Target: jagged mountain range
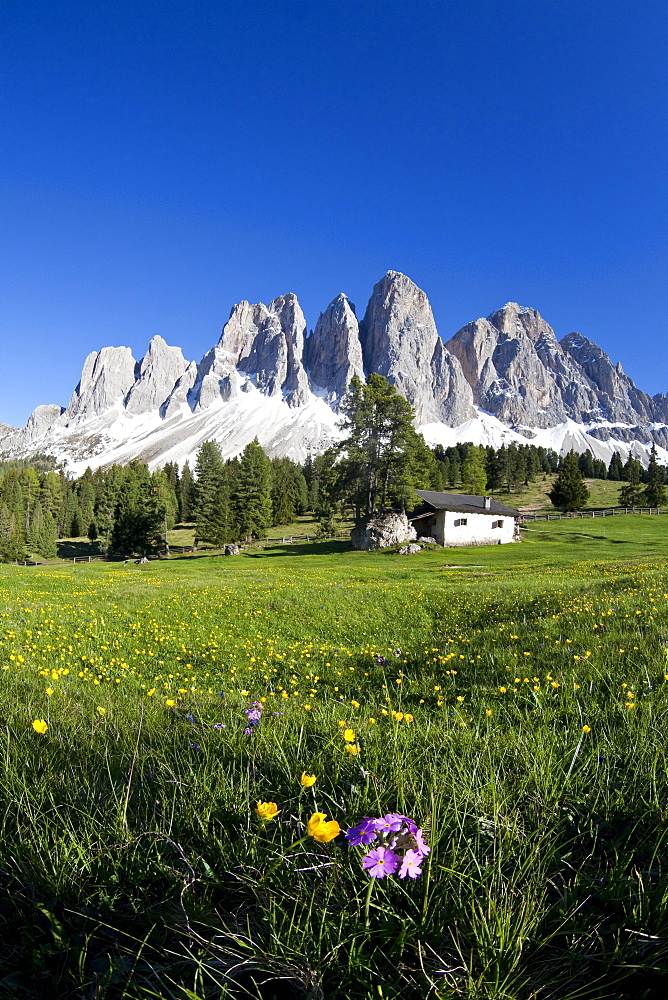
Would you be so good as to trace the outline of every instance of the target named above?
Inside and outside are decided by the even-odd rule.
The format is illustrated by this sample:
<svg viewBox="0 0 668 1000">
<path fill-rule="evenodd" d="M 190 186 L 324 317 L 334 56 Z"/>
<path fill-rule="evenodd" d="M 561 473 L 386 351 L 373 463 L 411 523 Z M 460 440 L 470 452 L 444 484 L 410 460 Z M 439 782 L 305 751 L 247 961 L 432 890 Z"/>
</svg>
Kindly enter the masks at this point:
<svg viewBox="0 0 668 1000">
<path fill-rule="evenodd" d="M 185 360 L 182 351 L 155 335 L 139 362 L 128 347 L 106 347 L 87 356 L 79 382 L 67 406 L 39 405 L 21 430 L 0 424 L 0 449 L 6 456 L 25 457 L 38 452 L 52 454 L 74 471 L 138 458 L 154 466 L 193 459 L 202 441 L 216 438 L 225 456 L 236 455 L 255 436 L 270 454 L 302 460 L 340 438 L 337 409 L 351 377 L 377 372 L 387 377 L 415 408 L 416 422 L 430 443 L 465 441 L 494 445 L 531 440 L 560 451 L 589 449 L 607 462 L 614 450 L 644 458 L 654 442 L 662 460 L 668 462 L 668 395 L 647 396 L 597 345 L 575 332 L 558 341 L 553 330 L 535 309 L 508 303 L 488 317 L 469 323 L 444 343 L 437 330 L 427 295 L 404 275 L 390 270 L 375 286 L 361 322 L 346 295 L 340 293 L 318 319 L 310 334 L 296 295 L 285 293 L 268 304 L 236 303 L 216 345 L 198 363 Z"/>
</svg>

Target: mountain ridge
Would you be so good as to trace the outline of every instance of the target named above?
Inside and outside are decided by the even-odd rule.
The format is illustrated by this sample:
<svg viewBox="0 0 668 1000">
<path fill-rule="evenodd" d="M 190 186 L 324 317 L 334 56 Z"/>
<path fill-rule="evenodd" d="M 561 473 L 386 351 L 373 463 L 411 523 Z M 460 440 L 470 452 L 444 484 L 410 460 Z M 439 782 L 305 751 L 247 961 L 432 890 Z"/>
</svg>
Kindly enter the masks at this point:
<svg viewBox="0 0 668 1000">
<path fill-rule="evenodd" d="M 295 293 L 280 294 L 267 305 L 243 300 L 234 305 L 216 343 L 199 362 L 186 360 L 180 348 L 168 345 L 160 335 L 153 336 L 143 357 L 137 361 L 128 347 L 105 347 L 87 355 L 79 381 L 66 407 L 47 403 L 35 409 L 22 429 L 0 425 L 0 452 L 9 457 L 26 457 L 39 451 L 53 455 L 74 471 L 137 458 L 154 465 L 192 460 L 203 439 L 216 438 L 226 458 L 238 454 L 255 435 L 270 454 L 302 460 L 339 439 L 338 409 L 351 377 L 364 378 L 374 371 L 387 377 L 414 407 L 417 425 L 432 444 L 469 440 L 494 444 L 532 440 L 563 452 L 572 446 L 608 460 L 614 450 L 646 458 L 653 443 L 668 464 L 668 394 L 647 395 L 595 343 L 577 332 L 560 339 L 537 310 L 510 301 L 487 317 L 469 322 L 445 342 L 438 333 L 427 294 L 399 271 L 389 271 L 374 286 L 362 319 L 343 292 L 322 311 L 311 333 Z"/>
</svg>

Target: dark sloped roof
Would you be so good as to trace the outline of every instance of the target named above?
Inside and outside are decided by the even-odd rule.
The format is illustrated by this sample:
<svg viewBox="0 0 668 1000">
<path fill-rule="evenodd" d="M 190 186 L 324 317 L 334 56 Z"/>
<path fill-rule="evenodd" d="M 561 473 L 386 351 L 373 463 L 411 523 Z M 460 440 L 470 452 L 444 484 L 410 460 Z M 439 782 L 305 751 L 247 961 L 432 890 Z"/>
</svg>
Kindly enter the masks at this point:
<svg viewBox="0 0 668 1000">
<path fill-rule="evenodd" d="M 466 513 L 483 513 L 516 517 L 521 516 L 519 511 L 500 503 L 494 499 L 490 499 L 490 506 L 486 508 L 484 504 L 484 497 L 475 495 L 467 495 L 428 491 L 416 490 L 417 495 L 431 507 L 435 509 Z M 421 508 L 416 514 L 421 514 L 425 508 Z"/>
</svg>

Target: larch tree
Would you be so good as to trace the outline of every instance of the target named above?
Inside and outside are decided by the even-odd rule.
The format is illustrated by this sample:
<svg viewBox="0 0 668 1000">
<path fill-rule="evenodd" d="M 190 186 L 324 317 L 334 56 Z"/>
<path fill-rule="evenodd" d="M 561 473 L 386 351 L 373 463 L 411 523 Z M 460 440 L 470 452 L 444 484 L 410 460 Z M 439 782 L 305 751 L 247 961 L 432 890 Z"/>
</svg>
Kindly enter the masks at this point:
<svg viewBox="0 0 668 1000">
<path fill-rule="evenodd" d="M 376 512 L 398 507 L 404 508 L 414 501 L 414 486 L 430 482 L 433 463 L 433 455 L 413 426 L 414 413 L 411 406 L 383 376 L 372 373 L 364 385 L 357 377 L 352 380 L 341 406 L 345 438 L 339 447 L 341 458 L 338 466 L 342 491 L 354 506 L 356 521 Z"/>
</svg>

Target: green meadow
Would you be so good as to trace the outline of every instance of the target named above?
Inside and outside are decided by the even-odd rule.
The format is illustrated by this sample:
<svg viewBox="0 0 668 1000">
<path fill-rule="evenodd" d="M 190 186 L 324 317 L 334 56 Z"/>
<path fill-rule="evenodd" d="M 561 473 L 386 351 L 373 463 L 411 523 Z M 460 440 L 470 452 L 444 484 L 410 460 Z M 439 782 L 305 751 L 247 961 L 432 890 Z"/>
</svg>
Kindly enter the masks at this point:
<svg viewBox="0 0 668 1000">
<path fill-rule="evenodd" d="M 200 554 L 150 562 L 0 567 L 0 820 L 0 997 L 308 1000 L 632 998 L 663 997 L 668 969 L 668 771 L 668 518 L 633 516 L 529 523 L 518 546 L 426 550 L 416 555 L 353 552 L 343 540 L 287 545 L 278 540 L 230 558 Z M 414 818 L 431 849 L 417 878 L 370 878 L 361 863 L 364 848 L 349 845 L 343 833 L 362 819 L 390 813 Z M 325 843 L 309 837 L 307 823 L 315 811 L 340 824 L 342 833 Z M 256 701 L 262 706 L 260 723 L 249 728 L 246 713 Z M 257 803 L 276 803 L 269 820 L 258 817 Z"/>
</svg>

